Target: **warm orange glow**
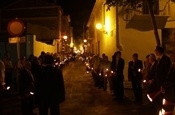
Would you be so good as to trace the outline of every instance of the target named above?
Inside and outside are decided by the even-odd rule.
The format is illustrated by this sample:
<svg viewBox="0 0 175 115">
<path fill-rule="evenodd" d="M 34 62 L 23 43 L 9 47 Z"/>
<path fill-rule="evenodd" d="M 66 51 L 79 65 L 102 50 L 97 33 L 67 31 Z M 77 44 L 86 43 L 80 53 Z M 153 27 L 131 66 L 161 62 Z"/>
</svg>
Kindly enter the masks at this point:
<svg viewBox="0 0 175 115">
<path fill-rule="evenodd" d="M 82 40 L 84 41 L 85 44 L 87 41 L 87 39 Z"/>
<path fill-rule="evenodd" d="M 101 30 L 102 28 L 102 24 L 101 23 L 97 23 L 96 25 L 96 29 Z"/>
<path fill-rule="evenodd" d="M 63 39 L 67 40 L 68 37 L 66 35 L 62 37 L 64 38 Z"/>
</svg>

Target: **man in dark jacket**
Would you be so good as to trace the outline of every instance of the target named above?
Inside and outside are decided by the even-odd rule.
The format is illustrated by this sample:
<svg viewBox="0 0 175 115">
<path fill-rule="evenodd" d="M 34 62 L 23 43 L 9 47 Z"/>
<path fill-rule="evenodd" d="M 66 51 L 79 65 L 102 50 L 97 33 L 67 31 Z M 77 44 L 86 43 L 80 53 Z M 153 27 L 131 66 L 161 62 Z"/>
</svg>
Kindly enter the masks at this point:
<svg viewBox="0 0 175 115">
<path fill-rule="evenodd" d="M 156 76 L 156 82 L 159 89 L 160 89 L 160 88 L 165 80 L 169 70 L 171 63 L 171 62 L 170 58 L 166 55 L 164 53 L 164 48 L 159 46 L 157 46 L 155 50 L 155 53 L 157 57 L 157 61 L 158 61 L 157 63 L 156 74 L 155 78 Z"/>
<path fill-rule="evenodd" d="M 65 93 L 64 82 L 62 72 L 61 70 L 53 66 L 54 60 L 52 56 L 51 55 L 47 55 L 44 57 L 45 63 L 46 65 L 42 68 L 37 79 L 36 84 L 36 95 L 38 102 L 39 110 L 39 114 L 42 115 L 48 115 L 48 109 L 50 109 L 50 115 L 60 115 L 59 106 L 59 104 L 65 100 Z"/>
<path fill-rule="evenodd" d="M 164 104 L 165 108 L 166 107 L 165 111 L 170 112 L 170 111 L 172 112 L 175 106 L 175 52 L 171 52 L 170 57 L 170 58 L 172 62 L 172 63 L 167 76 L 166 79 L 163 84 L 161 89 L 164 91 L 164 97 L 166 101 Z M 173 115 L 175 114 L 174 112 Z"/>
<path fill-rule="evenodd" d="M 147 80 L 146 78 L 147 82 L 147 86 L 148 85 L 147 89 L 147 93 L 155 93 L 153 92 L 158 91 L 157 86 L 155 79 L 156 67 L 157 64 L 156 57 L 154 54 L 150 54 L 148 60 L 149 58 L 149 63 L 151 64 L 148 71 Z"/>
<path fill-rule="evenodd" d="M 135 101 L 134 102 L 138 103 L 142 103 L 142 75 L 141 70 L 142 72 L 143 66 L 142 61 L 138 59 L 138 55 L 139 54 L 135 53 L 133 55 L 133 60 L 129 62 L 128 71 L 128 78 L 130 82 L 131 80 L 132 84 L 133 92 L 135 97 Z"/>
<path fill-rule="evenodd" d="M 122 102 L 124 97 L 124 88 L 123 84 L 124 78 L 123 71 L 125 62 L 123 58 L 121 57 L 121 53 L 122 52 L 118 51 L 113 55 L 113 59 L 111 65 L 111 69 L 114 73 L 112 81 L 113 87 L 114 96 L 117 97 L 114 99 L 120 102 Z"/>
<path fill-rule="evenodd" d="M 155 53 L 157 57 L 156 73 L 155 74 L 155 83 L 156 81 L 158 91 L 162 90 L 161 89 L 161 87 L 164 83 L 168 74 L 169 69 L 171 64 L 171 60 L 170 59 L 164 52 L 164 48 L 160 46 L 157 46 L 155 50 Z M 159 111 L 162 107 L 162 103 L 163 95 L 160 93 L 153 101 L 154 104 Z"/>
</svg>

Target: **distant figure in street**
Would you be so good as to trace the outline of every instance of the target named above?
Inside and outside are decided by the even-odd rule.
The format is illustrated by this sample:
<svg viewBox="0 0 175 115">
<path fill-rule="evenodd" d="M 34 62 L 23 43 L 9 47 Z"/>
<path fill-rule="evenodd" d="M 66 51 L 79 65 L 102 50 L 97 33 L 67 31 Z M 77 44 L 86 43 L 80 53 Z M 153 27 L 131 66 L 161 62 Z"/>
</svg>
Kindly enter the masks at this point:
<svg viewBox="0 0 175 115">
<path fill-rule="evenodd" d="M 44 58 L 46 54 L 44 51 L 42 51 L 39 57 L 39 58 L 41 62 L 42 65 L 44 62 Z"/>
<path fill-rule="evenodd" d="M 128 77 L 129 81 L 133 82 L 132 83 L 132 86 L 135 99 L 134 102 L 137 103 L 142 104 L 142 75 L 141 70 L 142 72 L 143 66 L 142 61 L 138 59 L 138 54 L 136 53 L 134 53 L 132 57 L 133 57 L 133 60 L 129 62 L 128 71 Z"/>
<path fill-rule="evenodd" d="M 109 77 L 110 73 L 110 67 L 111 63 L 108 59 L 108 56 L 105 56 L 104 59 L 103 63 L 101 67 L 103 74 L 102 72 L 103 77 L 102 75 L 103 79 L 103 88 L 105 92 L 107 89 L 107 85 L 109 81 L 109 87 L 111 83 L 111 80 L 109 80 L 110 75 Z"/>
<path fill-rule="evenodd" d="M 123 73 L 125 61 L 124 60 L 121 56 L 121 52 L 119 51 L 118 51 L 113 55 L 113 59 L 111 65 L 111 70 L 114 72 L 112 80 L 113 84 L 113 88 L 114 96 L 115 96 L 114 100 L 116 100 L 120 102 L 122 102 L 124 97 L 124 87 L 123 83 L 124 79 L 124 75 Z"/>
<path fill-rule="evenodd" d="M 38 77 L 36 81 L 36 95 L 38 103 L 39 111 L 39 115 L 48 115 L 48 111 L 50 108 L 50 115 L 60 115 L 59 104 L 65 100 L 65 91 L 64 84 L 63 75 L 61 70 L 53 66 L 54 62 L 54 60 L 52 56 L 50 55 L 45 55 L 44 59 L 44 63 L 45 65 L 41 70 L 39 73 Z"/>
</svg>

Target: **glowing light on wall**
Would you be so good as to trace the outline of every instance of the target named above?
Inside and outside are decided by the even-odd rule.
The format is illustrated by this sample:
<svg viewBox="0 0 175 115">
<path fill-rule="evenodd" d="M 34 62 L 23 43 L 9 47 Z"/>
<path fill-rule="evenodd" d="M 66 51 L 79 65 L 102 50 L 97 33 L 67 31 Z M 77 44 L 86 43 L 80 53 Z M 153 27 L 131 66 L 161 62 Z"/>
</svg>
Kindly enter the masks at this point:
<svg viewBox="0 0 175 115">
<path fill-rule="evenodd" d="M 102 29 L 102 24 L 101 23 L 97 23 L 96 26 L 97 29 L 100 30 Z"/>
<path fill-rule="evenodd" d="M 111 24 L 110 17 L 108 15 L 105 20 L 105 29 L 107 33 L 109 33 L 111 28 L 111 26 L 110 28 Z"/>
</svg>

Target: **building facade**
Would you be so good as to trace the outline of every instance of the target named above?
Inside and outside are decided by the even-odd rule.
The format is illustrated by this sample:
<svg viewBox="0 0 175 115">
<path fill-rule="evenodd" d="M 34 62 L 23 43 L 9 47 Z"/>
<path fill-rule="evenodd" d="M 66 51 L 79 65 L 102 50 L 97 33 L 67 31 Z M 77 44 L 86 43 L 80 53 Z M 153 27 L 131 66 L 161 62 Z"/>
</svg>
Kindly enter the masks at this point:
<svg viewBox="0 0 175 115">
<path fill-rule="evenodd" d="M 152 25 L 152 21 L 147 8 L 144 3 L 142 3 L 142 7 L 138 7 L 138 8 L 134 10 L 129 7 L 118 6 L 112 6 L 109 11 L 107 9 L 106 0 L 96 0 L 96 2 L 91 13 L 91 15 L 87 24 L 88 29 L 87 34 L 88 32 L 88 39 L 90 39 L 90 51 L 95 54 L 99 54 L 100 56 L 104 53 L 108 56 L 110 61 L 112 59 L 112 55 L 117 51 L 121 51 L 122 52 L 122 56 L 125 60 L 125 77 L 127 73 L 128 62 L 133 59 L 132 58 L 132 54 L 134 53 L 138 53 L 140 59 L 144 61 L 147 54 L 154 53 L 154 50 L 157 44 L 156 43 L 154 32 L 154 28 Z M 171 36 L 171 40 L 173 35 L 175 39 L 174 31 L 175 25 L 175 12 L 174 14 L 175 8 L 175 4 L 173 4 L 173 2 L 167 0 L 163 1 L 162 0 L 155 4 L 156 9 L 154 7 L 155 18 L 161 43 L 164 45 L 166 42 L 168 37 Z M 169 35 L 167 34 L 169 31 Z"/>
<path fill-rule="evenodd" d="M 2 59 L 3 55 L 6 51 L 10 53 L 15 59 L 19 59 L 20 56 L 24 55 L 28 57 L 31 54 L 35 54 L 33 55 L 39 56 L 41 51 L 56 53 L 62 51 L 62 44 L 60 44 L 61 39 L 63 39 L 63 33 L 66 31 L 70 31 L 70 25 L 64 25 L 64 23 L 70 23 L 70 19 L 68 20 L 64 20 L 65 18 L 64 13 L 61 7 L 60 6 L 53 3 L 49 3 L 41 0 L 25 0 L 23 1 L 19 0 L 1 9 L 0 17 L 0 36 L 1 41 L 0 44 L 1 50 L 0 55 Z M 8 40 L 10 36 L 11 37 L 17 37 L 15 36 L 11 36 L 7 31 L 7 26 L 10 21 L 17 18 L 24 22 L 26 28 L 23 34 L 24 35 L 22 35 L 18 37 L 24 36 L 26 39 L 26 41 L 22 43 L 16 44 L 10 44 Z M 14 49 L 13 51 L 9 49 Z"/>
</svg>

